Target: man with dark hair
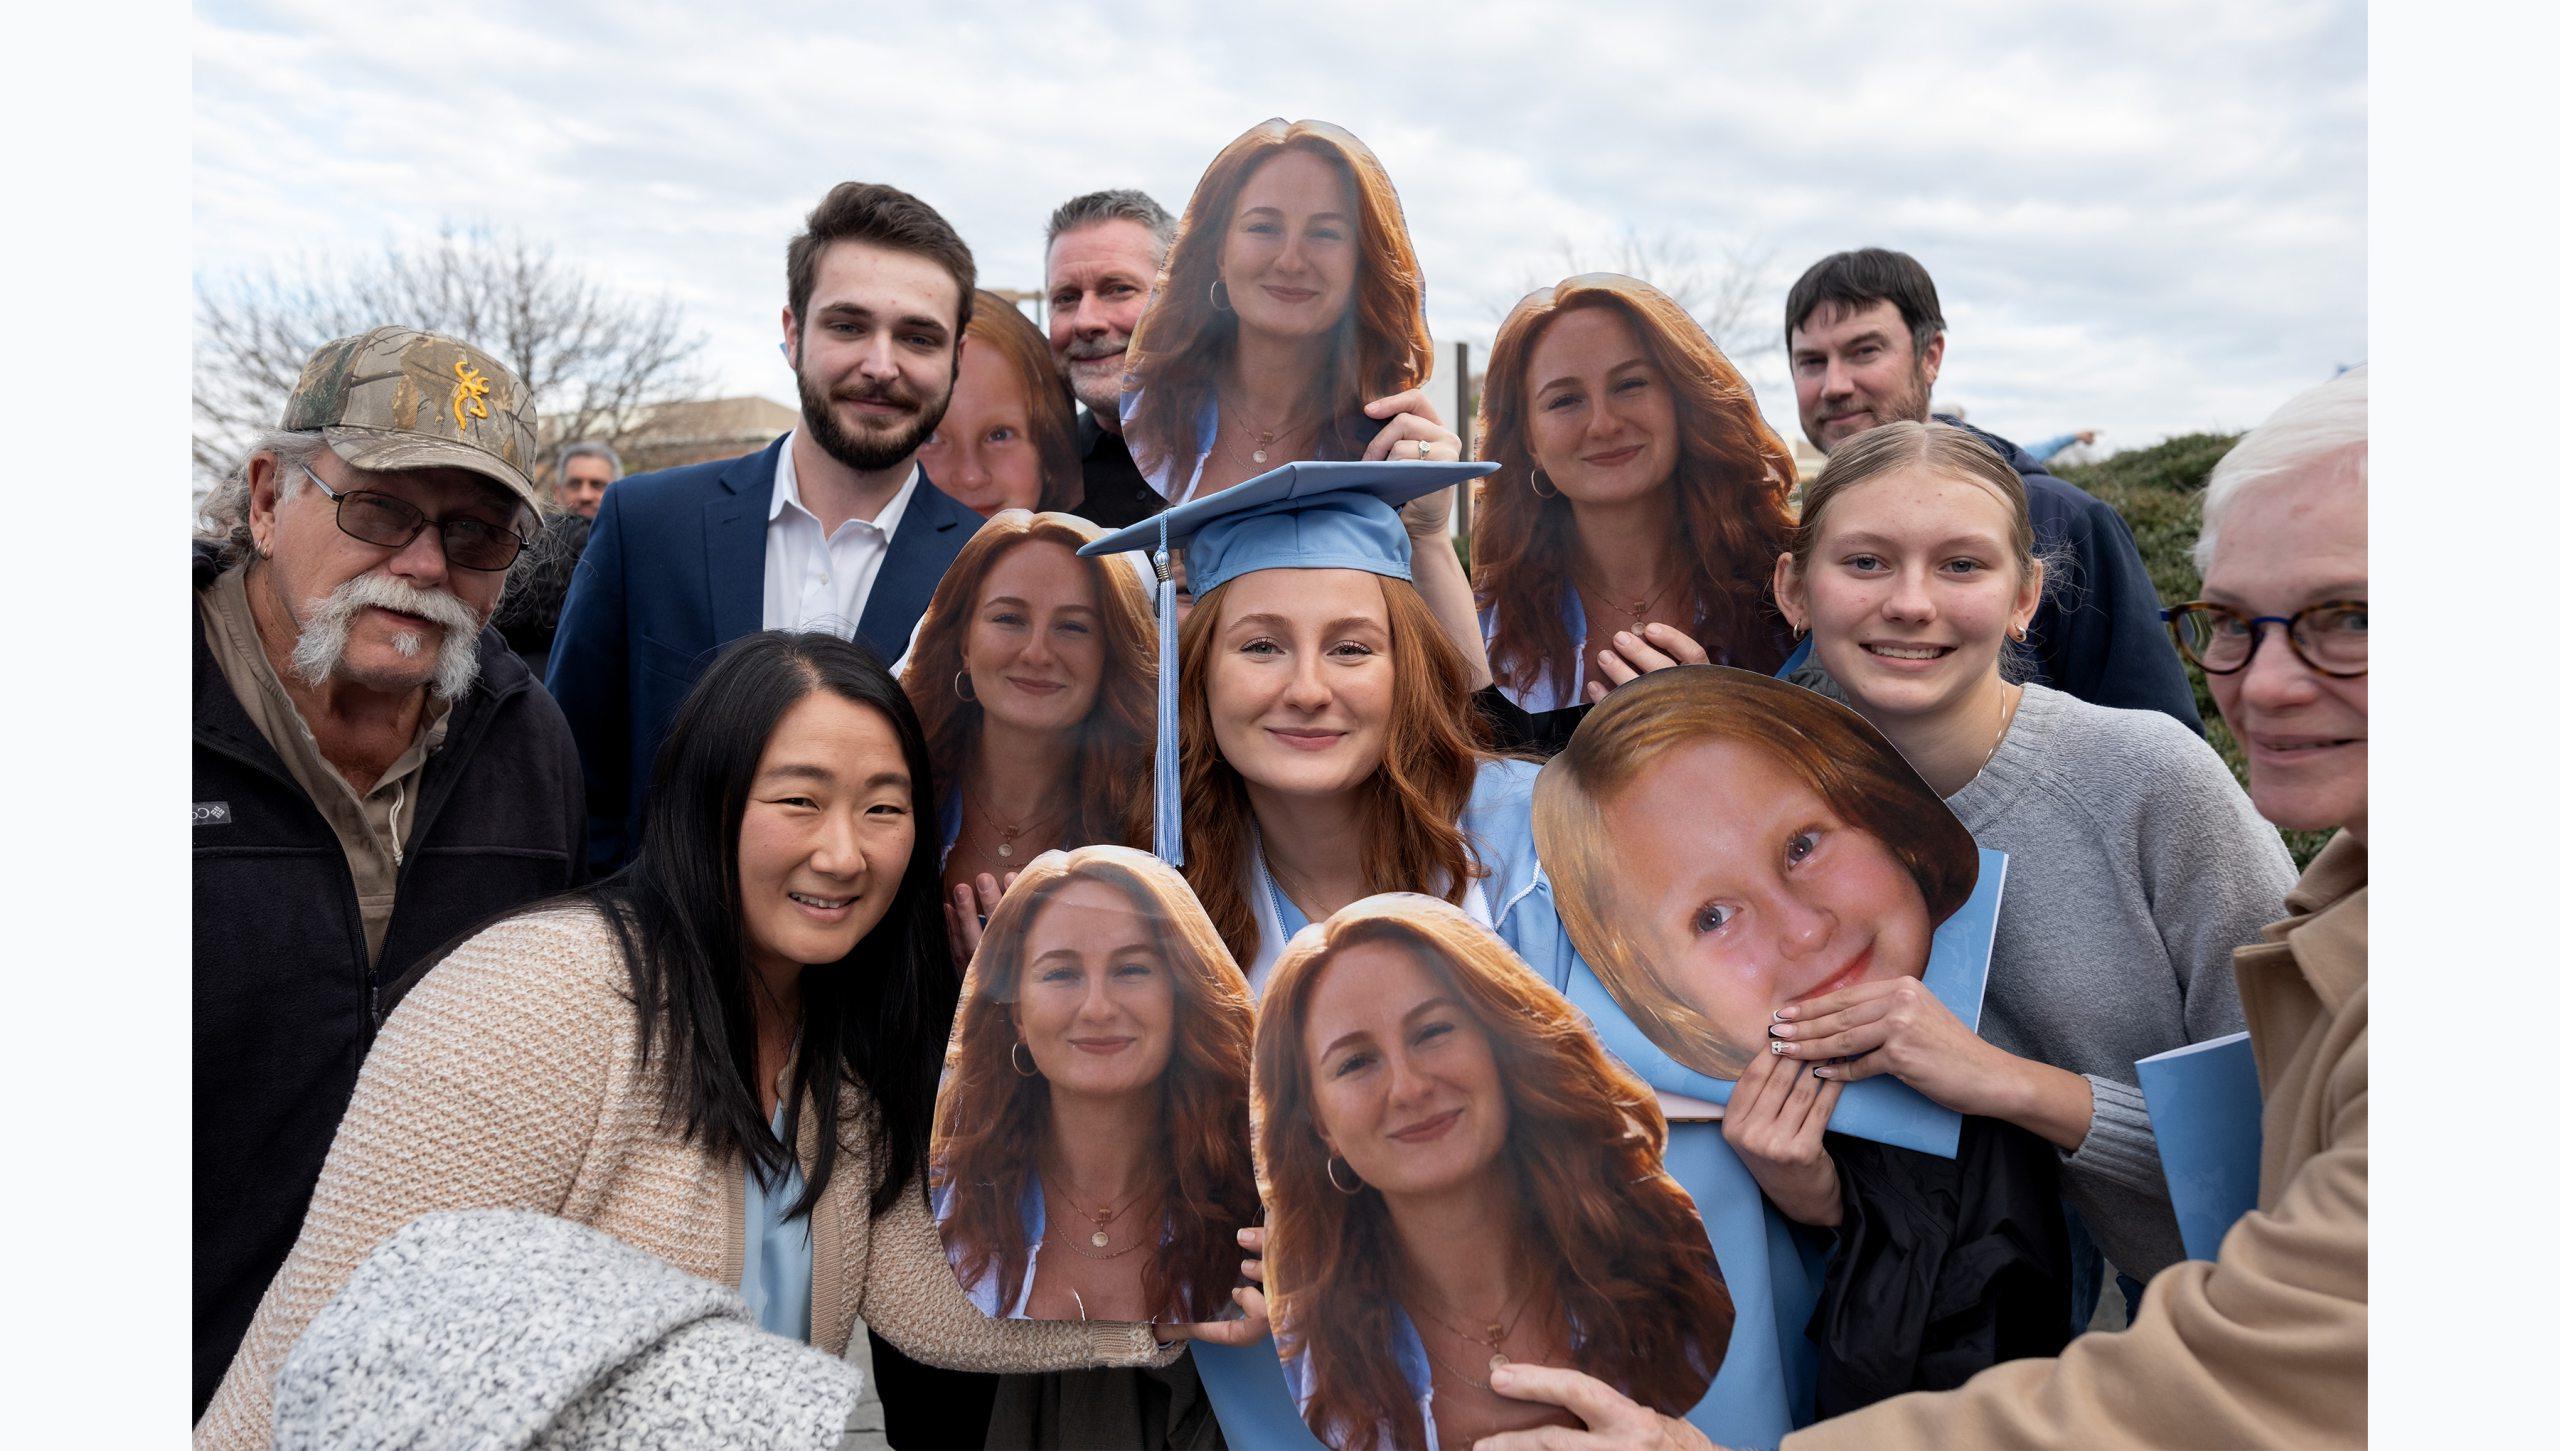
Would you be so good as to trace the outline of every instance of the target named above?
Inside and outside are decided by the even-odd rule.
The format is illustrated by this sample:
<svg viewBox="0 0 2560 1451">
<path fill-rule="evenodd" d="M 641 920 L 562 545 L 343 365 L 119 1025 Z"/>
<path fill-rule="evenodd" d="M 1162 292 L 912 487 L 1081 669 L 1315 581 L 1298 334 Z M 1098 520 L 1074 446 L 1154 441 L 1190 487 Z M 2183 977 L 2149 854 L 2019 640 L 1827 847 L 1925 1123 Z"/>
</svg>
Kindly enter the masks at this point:
<svg viewBox="0 0 2560 1451">
<path fill-rule="evenodd" d="M 548 684 L 578 738 L 588 784 L 590 864 L 600 874 L 621 866 L 637 843 L 652 762 L 676 708 L 721 644 L 764 628 L 825 629 L 867 645 L 885 661 L 899 656 L 942 574 L 980 519 L 934 487 L 912 459 L 947 411 L 976 277 L 969 249 L 931 206 L 886 185 L 845 182 L 826 195 L 789 246 L 781 342 L 799 386 L 800 426 L 755 454 L 630 477 L 609 490 L 571 583 L 553 646 Z"/>
<path fill-rule="evenodd" d="M 845 181 L 829 191 L 788 246 L 781 346 L 799 385 L 800 426 L 756 454 L 635 476 L 609 490 L 571 584 L 555 641 L 548 684 L 578 739 L 588 788 L 590 864 L 599 875 L 621 866 L 638 843 L 651 767 L 677 708 L 722 644 L 763 629 L 825 629 L 869 647 L 885 662 L 900 655 L 943 573 L 982 520 L 933 486 L 913 457 L 948 411 L 977 280 L 971 250 L 933 207 L 889 185 Z M 873 1334 L 870 1344 L 892 1445 L 977 1445 L 982 1437 L 994 1378 L 934 1370 L 907 1359 Z"/>
<path fill-rule="evenodd" d="M 206 501 L 194 551 L 193 852 L 193 1397 L 203 1410 L 293 1242 L 376 1029 L 441 947 L 485 918 L 581 880 L 584 809 L 576 750 L 560 713 L 487 623 L 535 517 L 534 414 L 522 382 L 490 355 L 450 337 L 389 326 L 326 344 L 306 363 L 279 424 Z"/>
<path fill-rule="evenodd" d="M 1122 527 L 1158 513 L 1165 503 L 1135 467 L 1120 431 L 1119 400 L 1125 353 L 1173 239 L 1176 219 L 1146 193 L 1129 188 L 1086 193 L 1061 205 L 1049 220 L 1046 237 L 1047 310 L 1050 346 L 1061 373 L 1083 407 L 1078 423 L 1086 495 L 1079 513 L 1106 528 Z"/>
<path fill-rule="evenodd" d="M 2039 552 L 2049 557 L 2047 593 L 2031 624 L 2028 643 L 2038 682 L 2100 705 L 2160 710 L 2202 733 L 2192 691 L 2158 618 L 2159 599 L 2129 529 L 2111 506 L 2052 474 L 2036 456 L 1951 414 L 1937 419 L 1964 428 L 2002 453 L 2025 482 Z M 1784 335 L 1805 437 L 1825 455 L 1851 435 L 1888 422 L 1926 420 L 1947 340 L 1935 285 L 1926 270 L 1906 253 L 1869 248 L 1824 257 L 1796 282 L 1786 299 Z"/>
</svg>

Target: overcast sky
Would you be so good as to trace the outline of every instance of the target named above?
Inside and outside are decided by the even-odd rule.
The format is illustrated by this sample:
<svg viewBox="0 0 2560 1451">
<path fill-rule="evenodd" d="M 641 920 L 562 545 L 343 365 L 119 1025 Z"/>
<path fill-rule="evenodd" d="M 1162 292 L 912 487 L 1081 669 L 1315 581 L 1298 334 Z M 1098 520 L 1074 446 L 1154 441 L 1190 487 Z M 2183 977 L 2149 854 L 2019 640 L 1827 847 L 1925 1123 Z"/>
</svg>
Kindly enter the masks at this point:
<svg viewBox="0 0 2560 1451">
<path fill-rule="evenodd" d="M 2241 429 L 2366 350 L 2366 55 L 2363 7 L 2330 3 L 2031 3 L 1625 5 L 1573 21 L 1553 1 L 1397 9 L 1309 0 L 1270 20 L 1179 4 L 758 5 L 753 16 L 643 3 L 380 7 L 279 0 L 201 5 L 196 12 L 194 227 L 198 284 L 314 252 L 351 260 L 455 222 L 522 231 L 618 288 L 676 297 L 701 332 L 718 392 L 793 397 L 777 340 L 784 245 L 808 207 L 836 180 L 886 180 L 937 205 L 972 245 L 987 285 L 1038 287 L 1041 225 L 1055 202 L 1098 186 L 1140 185 L 1178 212 L 1201 168 L 1235 134 L 1268 116 L 1325 118 L 1361 135 L 1396 180 L 1417 243 L 1435 335 L 1485 349 L 1502 314 L 1530 284 L 1616 262 L 1630 233 L 1715 270 L 1728 255 L 1766 260 L 1758 324 L 1728 339 L 1785 435 L 1800 432 L 1775 343 L 1776 310 L 1794 276 L 1828 251 L 1879 244 L 1912 252 L 1934 272 L 1950 326 L 1938 401 L 2021 441 L 2086 426 L 2127 447 L 2198 428 Z"/>
</svg>

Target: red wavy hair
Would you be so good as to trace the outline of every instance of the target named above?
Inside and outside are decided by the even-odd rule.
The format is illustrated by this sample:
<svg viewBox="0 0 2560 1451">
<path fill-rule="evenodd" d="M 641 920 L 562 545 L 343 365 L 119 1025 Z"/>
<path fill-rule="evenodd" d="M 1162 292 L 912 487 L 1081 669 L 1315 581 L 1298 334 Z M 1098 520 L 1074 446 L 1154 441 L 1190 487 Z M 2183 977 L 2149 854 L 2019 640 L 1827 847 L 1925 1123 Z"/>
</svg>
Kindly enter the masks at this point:
<svg viewBox="0 0 2560 1451">
<path fill-rule="evenodd" d="M 1265 1270 L 1281 1354 L 1304 1357 L 1313 1389 L 1305 1418 L 1328 1447 L 1422 1446 L 1420 1415 L 1393 1354 L 1397 1241 L 1379 1193 L 1341 1194 L 1330 1182 L 1303 1036 L 1313 996 L 1339 951 L 1361 943 L 1386 942 L 1409 950 L 1486 1032 L 1508 1100 L 1510 1131 L 1503 1153 L 1528 1213 L 1529 1252 L 1553 1262 L 1559 1307 L 1581 1338 L 1578 1367 L 1664 1414 L 1682 1416 L 1702 1398 L 1725 1353 L 1735 1314 L 1696 1205 L 1662 1167 L 1668 1128 L 1652 1089 L 1603 1051 L 1577 1011 L 1490 931 L 1454 906 L 1396 893 L 1357 902 L 1295 941 L 1279 959 L 1263 995 L 1252 1063 L 1257 1162 L 1270 1212 Z"/>
<path fill-rule="evenodd" d="M 1524 297 L 1499 329 L 1488 360 L 1479 431 L 1479 455 L 1501 466 L 1482 482 L 1469 556 L 1479 605 L 1499 612 L 1488 653 L 1497 680 L 1517 691 L 1544 677 L 1565 691 L 1575 675 L 1574 648 L 1565 631 L 1563 605 L 1575 537 L 1573 506 L 1558 493 L 1542 498 L 1532 488 L 1528 433 L 1528 362 L 1548 327 L 1566 311 L 1610 308 L 1626 319 L 1672 390 L 1681 447 L 1669 485 L 1677 494 L 1688 595 L 1698 605 L 1694 626 L 1701 643 L 1721 649 L 1721 663 L 1767 673 L 1785 658 L 1785 629 L 1773 593 L 1776 560 L 1792 543 L 1794 521 L 1787 501 L 1795 483 L 1793 454 L 1763 419 L 1748 383 L 1691 316 L 1666 294 L 1634 278 L 1597 274 L 1572 278 Z"/>
<path fill-rule="evenodd" d="M 1079 559 L 1092 576 L 1103 649 L 1102 678 L 1077 746 L 1078 798 L 1067 826 L 1067 842 L 1146 846 L 1153 836 L 1152 778 L 1158 668 L 1154 615 L 1133 554 Z M 968 628 L 987 576 L 1011 550 L 1033 541 L 1058 544 L 1072 553 L 1104 531 L 1073 515 L 1006 510 L 987 519 L 961 550 L 936 587 L 900 679 L 925 731 L 936 800 L 948 800 L 977 745 L 984 711 L 956 693 Z"/>
<path fill-rule="evenodd" d="M 1483 759 L 1465 680 L 1465 663 L 1410 582 L 1380 576 L 1394 679 L 1382 763 L 1361 788 L 1366 831 L 1359 852 L 1366 891 L 1417 891 L 1443 882 L 1448 900 L 1459 900 L 1468 881 L 1486 874 L 1457 825 Z M 1185 876 L 1238 962 L 1254 962 L 1261 943 L 1246 879 L 1253 853 L 1252 807 L 1243 779 L 1218 749 L 1207 696 L 1216 637 L 1230 581 L 1202 594 L 1181 630 L 1179 672 Z"/>
<path fill-rule="evenodd" d="M 1047 1079 L 1016 1074 L 1008 1056 L 1016 1040 L 1009 1005 L 1020 999 L 1025 944 L 1043 906 L 1076 881 L 1102 882 L 1122 894 L 1151 925 L 1174 989 L 1173 1054 L 1159 1083 L 1162 1141 L 1170 1156 L 1165 1212 L 1172 1236 L 1146 1270 L 1146 1297 L 1171 1323 L 1213 1320 L 1229 1304 L 1242 1254 L 1235 1235 L 1261 1213 L 1251 1164 L 1247 1088 L 1254 1013 L 1247 984 L 1179 875 L 1147 853 L 1121 847 L 1093 846 L 1036 857 L 999 901 L 969 972 L 949 1047 L 934 1128 L 932 1159 L 935 1186 L 952 1190 L 941 1234 L 963 1284 L 976 1284 L 992 1270 L 1005 1305 L 1019 1296 L 1030 1257 L 1019 1210 L 1050 1118 Z"/>
<path fill-rule="evenodd" d="M 1353 299 L 1335 333 L 1321 393 L 1331 402 L 1315 442 L 1317 457 L 1358 458 L 1375 426 L 1361 410 L 1366 402 L 1417 386 L 1432 372 L 1433 348 L 1424 320 L 1424 282 L 1394 187 L 1374 154 L 1352 134 L 1325 122 L 1274 118 L 1254 126 L 1225 147 L 1204 172 L 1184 212 L 1177 237 L 1127 352 L 1124 391 L 1144 391 L 1144 404 L 1127 425 L 1128 444 L 1141 469 L 1153 477 L 1168 468 L 1176 481 L 1186 480 L 1202 451 L 1201 422 L 1221 371 L 1235 349 L 1238 324 L 1234 312 L 1213 306 L 1209 293 L 1240 194 L 1258 167 L 1283 151 L 1304 151 L 1332 165 L 1344 177 L 1356 203 L 1359 259 Z"/>
</svg>

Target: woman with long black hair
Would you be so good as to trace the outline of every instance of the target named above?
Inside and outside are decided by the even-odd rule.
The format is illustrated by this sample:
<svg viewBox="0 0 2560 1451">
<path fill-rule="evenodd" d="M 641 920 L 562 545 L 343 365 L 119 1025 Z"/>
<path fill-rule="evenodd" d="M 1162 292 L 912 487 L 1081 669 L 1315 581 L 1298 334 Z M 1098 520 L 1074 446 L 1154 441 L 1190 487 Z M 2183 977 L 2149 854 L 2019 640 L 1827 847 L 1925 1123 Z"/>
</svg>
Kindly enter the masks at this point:
<svg viewBox="0 0 2560 1451">
<path fill-rule="evenodd" d="M 916 853 L 917 822 L 934 818 L 923 734 L 896 683 L 860 648 L 825 635 L 767 632 L 735 643 L 705 674 L 679 714 L 657 763 L 641 853 L 629 868 L 591 889 L 509 916 L 461 943 L 400 1005 L 369 1056 L 297 1240 L 196 1433 L 203 1446 L 265 1445 L 276 1373 L 293 1340 L 375 1246 L 422 1213 L 463 1208 L 524 1208 L 595 1226 L 702 1278 L 738 1287 L 762 1326 L 840 1355 L 857 1318 L 920 1358 L 962 1369 L 1029 1371 L 1166 1359 L 1147 1326 L 989 1321 L 967 1302 L 945 1263 L 921 1185 L 939 1057 L 957 1003 L 931 855 Z"/>
</svg>

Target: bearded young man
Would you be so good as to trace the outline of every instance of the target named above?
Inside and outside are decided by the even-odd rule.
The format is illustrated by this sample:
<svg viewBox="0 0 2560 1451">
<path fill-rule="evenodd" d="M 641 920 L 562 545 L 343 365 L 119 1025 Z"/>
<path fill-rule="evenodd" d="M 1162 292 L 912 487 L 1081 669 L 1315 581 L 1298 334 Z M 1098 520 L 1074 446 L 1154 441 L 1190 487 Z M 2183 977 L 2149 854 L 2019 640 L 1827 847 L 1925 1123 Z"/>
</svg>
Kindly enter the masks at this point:
<svg viewBox="0 0 2560 1451">
<path fill-rule="evenodd" d="M 389 326 L 327 344 L 308 361 L 279 425 L 207 501 L 196 546 L 193 783 L 194 1399 L 201 1412 L 292 1242 L 374 1032 L 437 949 L 482 919 L 580 880 L 584 807 L 575 749 L 560 713 L 488 623 L 510 567 L 535 527 L 534 416 L 520 381 L 486 353 L 452 339 Z"/>
<path fill-rule="evenodd" d="M 589 861 L 598 875 L 623 865 L 638 839 L 651 765 L 677 707 L 722 644 L 763 629 L 824 629 L 866 645 L 886 661 L 899 656 L 946 568 L 981 520 L 933 486 L 913 459 L 947 412 L 976 280 L 971 251 L 935 209 L 892 186 L 844 182 L 821 200 L 789 247 L 781 343 L 799 381 L 801 425 L 756 454 L 629 477 L 608 490 L 570 589 L 553 646 L 548 684 L 578 740 L 587 785 Z"/>
</svg>

